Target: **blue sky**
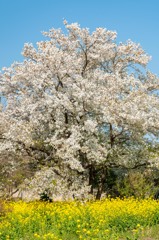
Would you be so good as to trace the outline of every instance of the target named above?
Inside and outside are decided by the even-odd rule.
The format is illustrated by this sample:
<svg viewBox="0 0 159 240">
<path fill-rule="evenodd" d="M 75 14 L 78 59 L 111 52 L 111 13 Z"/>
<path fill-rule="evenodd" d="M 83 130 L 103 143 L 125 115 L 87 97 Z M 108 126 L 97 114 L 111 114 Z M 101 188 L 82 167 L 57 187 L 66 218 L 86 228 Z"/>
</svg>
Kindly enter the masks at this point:
<svg viewBox="0 0 159 240">
<path fill-rule="evenodd" d="M 65 18 L 69 23 L 78 22 L 83 27 L 89 27 L 91 32 L 97 27 L 104 27 L 110 30 L 116 30 L 118 34 L 117 42 L 121 42 L 119 41 L 125 42 L 128 38 L 140 44 L 148 54 L 152 56 L 152 60 L 148 67 L 154 73 L 159 74 L 159 0 L 79 0 L 4 0 L 0 0 L 0 29 L 1 33 L 0 38 L 0 69 L 4 66 L 8 66 L 15 61 L 22 61 L 21 51 L 25 42 L 32 42 L 33 44 L 44 39 L 40 31 L 46 31 L 53 27 L 56 28 L 63 28 L 63 19 Z"/>
</svg>

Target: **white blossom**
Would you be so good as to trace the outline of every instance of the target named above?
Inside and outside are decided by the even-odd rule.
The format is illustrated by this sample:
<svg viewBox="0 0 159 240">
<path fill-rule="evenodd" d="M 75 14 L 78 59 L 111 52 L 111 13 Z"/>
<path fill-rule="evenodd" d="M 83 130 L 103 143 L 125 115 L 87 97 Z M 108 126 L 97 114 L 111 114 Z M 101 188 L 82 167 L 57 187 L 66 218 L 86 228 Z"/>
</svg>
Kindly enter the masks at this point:
<svg viewBox="0 0 159 240">
<path fill-rule="evenodd" d="M 38 42 L 36 47 L 28 43 L 24 45 L 23 54 L 25 60 L 21 63 L 13 63 L 10 68 L 4 68 L 0 78 L 1 90 L 2 94 L 7 100 L 7 105 L 5 111 L 1 111 L 1 115 L 4 141 L 0 148 L 3 152 L 8 142 L 8 148 L 12 147 L 16 149 L 17 144 L 21 144 L 21 148 L 27 149 L 27 151 L 39 151 L 45 155 L 44 160 L 50 158 L 53 167 L 45 169 L 36 173 L 35 178 L 40 185 L 41 190 L 47 185 L 51 184 L 49 178 L 57 178 L 58 184 L 63 192 L 67 184 L 61 182 L 61 178 L 55 177 L 54 167 L 58 165 L 62 169 L 59 171 L 71 171 L 70 174 L 75 174 L 81 185 L 88 186 L 89 178 L 89 170 L 90 166 L 96 167 L 109 165 L 113 158 L 109 157 L 115 152 L 116 159 L 121 158 L 124 147 L 119 148 L 120 143 L 124 140 L 125 142 L 130 141 L 136 137 L 143 141 L 146 134 L 158 134 L 159 124 L 159 98 L 154 90 L 158 90 L 159 86 L 159 81 L 158 77 L 149 72 L 141 71 L 141 66 L 146 66 L 150 58 L 140 45 L 130 41 L 118 45 L 115 40 L 117 35 L 116 32 L 101 28 L 98 28 L 91 34 L 88 28 L 81 28 L 77 23 L 69 24 L 65 20 L 64 22 L 67 32 L 65 35 L 61 29 L 52 29 L 48 32 L 43 32 L 49 39 L 45 41 Z M 82 173 L 85 177 L 82 184 Z M 73 186 L 74 181 L 72 181 L 70 186 Z M 70 178 L 67 174 L 66 179 Z M 87 178 L 87 184 L 84 183 Z M 32 179 L 32 185 L 35 185 Z"/>
</svg>

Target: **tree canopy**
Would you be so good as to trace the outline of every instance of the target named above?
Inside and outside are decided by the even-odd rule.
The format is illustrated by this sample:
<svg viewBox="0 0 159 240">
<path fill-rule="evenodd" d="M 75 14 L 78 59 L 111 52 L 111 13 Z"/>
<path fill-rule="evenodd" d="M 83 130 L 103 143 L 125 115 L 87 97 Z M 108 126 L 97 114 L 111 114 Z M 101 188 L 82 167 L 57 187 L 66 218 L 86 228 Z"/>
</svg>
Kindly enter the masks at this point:
<svg viewBox="0 0 159 240">
<path fill-rule="evenodd" d="M 151 163 L 153 158 L 149 156 L 148 143 L 151 135 L 158 137 L 159 121 L 159 100 L 157 92 L 159 85 L 159 78 L 145 68 L 151 58 L 145 52 L 140 45 L 129 40 L 125 43 L 116 43 L 117 33 L 103 28 L 98 28 L 92 33 L 86 28 L 81 28 L 77 23 L 69 24 L 64 20 L 65 30 L 57 29 L 51 29 L 43 34 L 47 37 L 46 41 L 38 42 L 36 48 L 31 44 L 25 44 L 23 50 L 24 62 L 14 62 L 9 68 L 4 68 L 0 76 L 1 93 L 6 99 L 7 104 L 1 110 L 1 145 L 0 149 L 2 154 L 7 151 L 12 151 L 21 156 L 28 156 L 37 168 L 28 184 L 38 192 L 48 190 L 64 195 L 70 194 L 74 196 L 88 193 L 95 194 L 99 199 L 104 189 L 108 168 L 118 166 L 133 167 L 147 163 Z"/>
</svg>

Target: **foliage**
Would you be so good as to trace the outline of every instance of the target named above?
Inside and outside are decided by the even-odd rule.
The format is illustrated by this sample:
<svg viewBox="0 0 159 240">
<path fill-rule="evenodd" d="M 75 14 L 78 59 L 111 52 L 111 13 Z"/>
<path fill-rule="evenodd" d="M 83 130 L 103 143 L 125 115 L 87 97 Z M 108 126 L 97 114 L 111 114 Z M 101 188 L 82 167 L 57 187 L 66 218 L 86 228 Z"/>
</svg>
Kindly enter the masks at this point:
<svg viewBox="0 0 159 240">
<path fill-rule="evenodd" d="M 0 200 L 0 217 L 4 215 L 5 211 L 4 203 Z"/>
<path fill-rule="evenodd" d="M 1 198 L 0 201 L 0 223 L 1 221 L 7 214 L 11 213 L 12 210 L 10 205 L 10 208 Z"/>
<path fill-rule="evenodd" d="M 55 202 L 51 203 L 41 202 L 29 202 L 31 203 L 20 202 L 6 203 L 6 205 L 12 208 L 12 211 L 7 213 L 6 217 L 0 223 L 0 232 L 2 240 L 10 239 L 42 239 L 49 240 L 53 239 L 56 240 L 62 239 L 66 240 L 73 239 L 120 239 L 121 235 L 126 237 L 121 239 L 129 239 L 134 240 L 139 238 L 144 231 L 145 227 L 150 227 L 159 224 L 159 205 L 157 201 L 151 199 L 143 200 L 136 200 L 132 198 L 126 199 L 105 199 L 101 201 L 91 202 Z"/>
<path fill-rule="evenodd" d="M 88 28 L 81 28 L 77 23 L 69 24 L 64 20 L 65 32 L 59 29 L 52 29 L 48 32 L 42 33 L 47 37 L 46 41 L 38 42 L 36 48 L 31 44 L 25 44 L 23 52 L 24 60 L 21 64 L 16 62 L 8 68 L 4 68 L 0 76 L 0 83 L 1 91 L 7 102 L 0 114 L 1 121 L 0 130 L 1 152 L 13 151 L 22 158 L 27 155 L 34 160 L 37 167 L 35 171 L 35 178 L 27 178 L 31 185 L 38 194 L 42 193 L 41 185 L 42 179 L 45 184 L 44 189 L 49 187 L 52 193 L 58 192 L 65 197 L 68 191 L 73 196 L 77 191 L 76 198 L 80 198 L 90 193 L 99 199 L 105 190 L 105 182 L 107 178 L 107 169 L 114 166 L 126 166 L 130 168 L 141 165 L 151 164 L 153 158 L 153 164 L 157 166 L 155 157 L 150 156 L 149 147 L 150 136 L 157 137 L 159 126 L 159 100 L 156 91 L 159 85 L 159 79 L 152 73 L 144 70 L 150 58 L 139 45 L 129 40 L 125 43 L 116 44 L 116 32 L 101 28 L 97 28 L 94 32 L 90 33 Z M 53 172 L 48 179 L 47 175 L 48 171 Z"/>
<path fill-rule="evenodd" d="M 0 177 L 0 196 L 6 199 L 10 199 L 11 198 L 16 194 L 20 193 L 20 186 L 22 187 L 24 180 L 28 177 L 29 177 L 33 176 L 36 169 L 35 162 L 34 160 L 34 165 L 31 159 L 26 156 L 23 155 L 23 158 L 19 156 L 13 152 L 8 150 L 7 152 L 3 152 L 1 156 L 0 157 L 0 170 L 1 168 Z"/>
<path fill-rule="evenodd" d="M 40 194 L 40 199 L 41 201 L 52 202 L 52 200 L 49 196 L 49 192 L 46 188 L 46 190 Z"/>
<path fill-rule="evenodd" d="M 117 182 L 117 186 L 118 190 L 120 196 L 126 196 L 128 197 L 133 196 L 137 198 L 144 198 L 153 197 L 157 189 L 155 188 L 154 183 L 153 175 L 150 169 L 148 173 L 148 170 L 143 171 L 131 170 L 122 178 Z"/>
</svg>

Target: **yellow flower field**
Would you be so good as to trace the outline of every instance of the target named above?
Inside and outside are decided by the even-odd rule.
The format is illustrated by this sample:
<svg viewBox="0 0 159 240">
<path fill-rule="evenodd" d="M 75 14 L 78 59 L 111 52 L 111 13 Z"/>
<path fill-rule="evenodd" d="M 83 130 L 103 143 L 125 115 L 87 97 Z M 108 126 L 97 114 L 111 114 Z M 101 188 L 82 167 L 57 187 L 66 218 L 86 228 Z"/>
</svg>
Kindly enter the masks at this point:
<svg viewBox="0 0 159 240">
<path fill-rule="evenodd" d="M 68 240 L 83 239 L 87 240 L 104 239 L 120 239 L 121 235 L 126 237 L 121 239 L 138 239 L 138 237 L 142 235 L 143 229 L 147 226 L 153 226 L 159 224 L 159 202 L 151 199 L 143 200 L 136 200 L 132 198 L 126 199 L 107 199 L 99 201 L 92 201 L 84 203 L 75 201 L 71 202 L 55 202 L 51 203 L 41 202 L 32 202 L 28 203 L 24 202 L 17 202 L 5 203 L 5 210 L 6 214 L 1 214 L 0 221 L 0 240 L 34 240 L 38 239 L 43 240 Z"/>
</svg>

